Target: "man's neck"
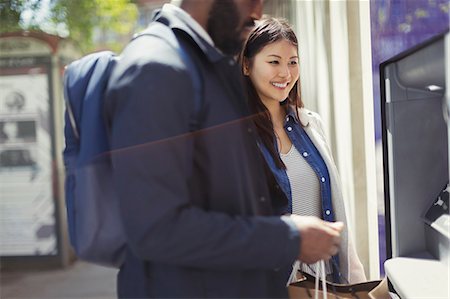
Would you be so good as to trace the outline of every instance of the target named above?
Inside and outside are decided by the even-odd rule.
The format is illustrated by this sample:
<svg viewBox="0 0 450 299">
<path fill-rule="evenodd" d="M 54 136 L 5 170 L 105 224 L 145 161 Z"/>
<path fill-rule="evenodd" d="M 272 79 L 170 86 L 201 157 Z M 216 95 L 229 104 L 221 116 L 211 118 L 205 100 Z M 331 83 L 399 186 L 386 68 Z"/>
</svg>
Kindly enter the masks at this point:
<svg viewBox="0 0 450 299">
<path fill-rule="evenodd" d="M 186 24 L 198 35 L 207 42 L 214 47 L 214 43 L 211 37 L 208 33 L 189 12 L 185 10 L 181 7 L 171 3 L 169 4 L 165 4 L 162 9 L 162 12 L 167 11 L 174 14 Z"/>
<path fill-rule="evenodd" d="M 193 19 L 197 21 L 200 26 L 206 31 L 207 31 L 207 24 L 208 22 L 209 14 L 213 1 L 207 0 L 182 0 L 179 6 L 181 8 L 189 14 Z"/>
</svg>

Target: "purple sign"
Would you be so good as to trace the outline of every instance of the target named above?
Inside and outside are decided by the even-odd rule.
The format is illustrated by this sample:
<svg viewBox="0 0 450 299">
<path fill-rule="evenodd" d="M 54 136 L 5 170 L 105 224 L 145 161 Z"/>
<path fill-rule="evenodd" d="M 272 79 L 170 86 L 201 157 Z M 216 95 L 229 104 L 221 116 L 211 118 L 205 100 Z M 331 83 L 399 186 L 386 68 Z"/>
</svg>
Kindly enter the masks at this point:
<svg viewBox="0 0 450 299">
<path fill-rule="evenodd" d="M 380 103 L 379 64 L 384 61 L 414 46 L 419 44 L 436 35 L 445 32 L 449 27 L 450 2 L 447 0 L 412 0 L 408 1 L 380 0 L 373 0 L 370 2 L 371 16 L 372 65 L 373 73 L 375 135 L 377 141 L 381 140 L 381 120 Z"/>
</svg>

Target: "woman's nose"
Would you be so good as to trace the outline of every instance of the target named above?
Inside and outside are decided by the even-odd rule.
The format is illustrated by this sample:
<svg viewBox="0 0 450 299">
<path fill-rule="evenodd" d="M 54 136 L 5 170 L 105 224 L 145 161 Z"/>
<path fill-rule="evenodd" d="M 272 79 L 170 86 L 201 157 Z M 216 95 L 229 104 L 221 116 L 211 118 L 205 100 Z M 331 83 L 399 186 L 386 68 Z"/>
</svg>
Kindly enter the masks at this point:
<svg viewBox="0 0 450 299">
<path fill-rule="evenodd" d="M 281 77 L 286 78 L 284 77 L 289 77 L 290 75 L 290 71 L 288 66 L 280 66 L 279 75 Z"/>
</svg>

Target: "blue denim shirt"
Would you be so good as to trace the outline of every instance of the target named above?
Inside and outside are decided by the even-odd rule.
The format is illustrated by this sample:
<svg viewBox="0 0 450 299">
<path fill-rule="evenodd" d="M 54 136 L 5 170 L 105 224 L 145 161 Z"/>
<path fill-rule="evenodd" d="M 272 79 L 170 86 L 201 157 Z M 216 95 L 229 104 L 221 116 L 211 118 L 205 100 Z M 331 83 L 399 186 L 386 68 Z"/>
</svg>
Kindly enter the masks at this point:
<svg viewBox="0 0 450 299">
<path fill-rule="evenodd" d="M 287 114 L 284 125 L 284 128 L 291 141 L 295 147 L 315 172 L 320 182 L 320 191 L 322 207 L 322 219 L 332 222 L 336 221 L 332 206 L 331 189 L 330 178 L 328 169 L 321 155 L 308 135 L 303 128 L 297 117 L 294 110 L 290 109 Z M 265 158 L 278 183 L 288 198 L 288 205 L 284 212 L 287 213 L 292 213 L 292 194 L 290 182 L 286 170 L 277 167 L 274 160 L 267 149 L 263 144 L 258 144 Z M 339 282 L 339 271 L 333 271 L 333 275 L 335 282 Z M 333 256 L 333 268 L 339 264 L 338 256 Z M 274 142 L 275 147 L 278 151 L 278 146 L 275 139 Z"/>
</svg>

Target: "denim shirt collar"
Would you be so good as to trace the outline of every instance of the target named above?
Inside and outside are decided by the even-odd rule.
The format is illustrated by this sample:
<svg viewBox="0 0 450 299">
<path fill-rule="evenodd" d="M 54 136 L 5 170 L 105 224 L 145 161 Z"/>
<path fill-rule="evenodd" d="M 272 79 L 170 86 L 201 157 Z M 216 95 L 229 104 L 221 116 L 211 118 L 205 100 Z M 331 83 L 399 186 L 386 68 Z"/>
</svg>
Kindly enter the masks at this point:
<svg viewBox="0 0 450 299">
<path fill-rule="evenodd" d="M 284 124 L 285 125 L 290 121 L 288 120 L 292 120 L 296 123 L 299 123 L 299 121 L 297 117 L 297 114 L 293 106 L 289 105 L 288 108 L 286 115 L 286 118 Z"/>
<path fill-rule="evenodd" d="M 284 123 L 284 128 L 288 124 L 291 119 L 295 124 L 300 124 L 304 127 L 308 126 L 310 121 L 311 112 L 305 112 L 303 108 L 299 108 L 298 111 L 298 117 L 294 106 L 289 105 L 287 110 L 286 117 Z"/>
</svg>

